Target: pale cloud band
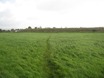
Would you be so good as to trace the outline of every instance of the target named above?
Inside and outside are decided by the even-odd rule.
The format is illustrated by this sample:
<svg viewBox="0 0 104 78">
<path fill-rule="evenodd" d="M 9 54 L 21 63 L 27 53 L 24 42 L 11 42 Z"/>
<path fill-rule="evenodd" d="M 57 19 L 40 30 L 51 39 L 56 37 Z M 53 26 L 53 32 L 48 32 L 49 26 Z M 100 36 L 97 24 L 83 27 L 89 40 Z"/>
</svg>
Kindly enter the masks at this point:
<svg viewBox="0 0 104 78">
<path fill-rule="evenodd" d="M 104 27 L 104 21 L 103 23 L 104 17 L 104 10 L 103 12 L 104 4 L 104 0 L 0 0 L 0 28 L 8 29 L 11 28 L 26 28 L 26 27 L 31 25 L 33 27 L 37 26 L 48 27 L 95 27 L 100 26 Z"/>
</svg>

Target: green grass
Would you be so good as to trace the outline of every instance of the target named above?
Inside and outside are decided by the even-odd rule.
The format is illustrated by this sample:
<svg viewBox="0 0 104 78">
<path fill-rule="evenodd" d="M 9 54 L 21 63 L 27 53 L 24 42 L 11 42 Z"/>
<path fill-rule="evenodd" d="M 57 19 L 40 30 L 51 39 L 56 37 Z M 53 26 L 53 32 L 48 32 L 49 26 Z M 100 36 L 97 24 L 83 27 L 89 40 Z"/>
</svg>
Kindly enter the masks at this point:
<svg viewBox="0 0 104 78">
<path fill-rule="evenodd" d="M 0 33 L 0 78 L 104 78 L 104 33 Z"/>
</svg>

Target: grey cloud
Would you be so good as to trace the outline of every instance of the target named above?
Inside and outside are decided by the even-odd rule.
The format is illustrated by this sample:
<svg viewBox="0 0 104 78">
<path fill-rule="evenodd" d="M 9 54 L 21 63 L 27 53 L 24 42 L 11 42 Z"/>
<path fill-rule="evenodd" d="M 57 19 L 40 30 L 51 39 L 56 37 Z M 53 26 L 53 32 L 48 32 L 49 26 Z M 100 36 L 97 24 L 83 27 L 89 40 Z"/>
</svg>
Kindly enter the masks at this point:
<svg viewBox="0 0 104 78">
<path fill-rule="evenodd" d="M 48 0 L 43 2 L 39 4 L 38 4 L 37 8 L 41 10 L 48 10 L 51 11 L 49 10 L 54 11 L 58 11 L 66 9 L 72 7 L 72 5 L 75 1 L 76 0 L 71 1 L 67 0 Z"/>
<path fill-rule="evenodd" d="M 14 21 L 8 20 L 0 20 L 0 29 L 7 29 L 16 28 L 21 28 L 20 24 L 21 26 L 21 22 Z M 19 27 L 18 27 L 18 26 L 19 26 Z"/>
<path fill-rule="evenodd" d="M 11 14 L 10 10 L 3 10 L 5 11 L 1 11 L 0 14 L 0 20 L 6 20 L 10 18 L 11 18 L 12 14 Z"/>
<path fill-rule="evenodd" d="M 0 0 L 1 3 L 10 2 L 14 2 L 16 0 Z"/>
<path fill-rule="evenodd" d="M 0 13 L 0 28 L 7 29 L 9 29 L 18 25 L 20 23 L 12 19 L 13 17 L 12 13 L 8 10 L 6 10 L 1 12 Z"/>
</svg>

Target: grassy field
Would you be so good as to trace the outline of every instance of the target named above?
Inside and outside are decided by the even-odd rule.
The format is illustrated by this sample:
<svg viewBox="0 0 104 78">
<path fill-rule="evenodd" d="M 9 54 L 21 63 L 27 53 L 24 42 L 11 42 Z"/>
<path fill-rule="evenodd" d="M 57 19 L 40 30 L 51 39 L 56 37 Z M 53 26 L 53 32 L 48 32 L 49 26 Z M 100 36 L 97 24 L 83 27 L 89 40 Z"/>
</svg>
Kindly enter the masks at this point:
<svg viewBox="0 0 104 78">
<path fill-rule="evenodd" d="M 0 33 L 0 78 L 104 78 L 104 33 Z"/>
</svg>

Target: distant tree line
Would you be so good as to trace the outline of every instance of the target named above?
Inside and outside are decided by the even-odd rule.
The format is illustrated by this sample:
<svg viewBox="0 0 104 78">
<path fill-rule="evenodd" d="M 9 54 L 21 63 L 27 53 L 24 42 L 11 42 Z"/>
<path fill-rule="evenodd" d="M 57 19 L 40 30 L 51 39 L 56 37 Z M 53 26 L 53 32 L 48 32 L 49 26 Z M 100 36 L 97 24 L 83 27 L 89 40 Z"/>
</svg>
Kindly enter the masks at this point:
<svg viewBox="0 0 104 78">
<path fill-rule="evenodd" d="M 0 32 L 104 32 L 104 27 L 100 27 L 90 28 L 54 28 L 56 27 L 51 28 L 47 28 L 37 27 L 33 28 L 30 26 L 27 27 L 29 28 L 22 29 L 18 29 L 4 30 L 0 29 Z"/>
</svg>

